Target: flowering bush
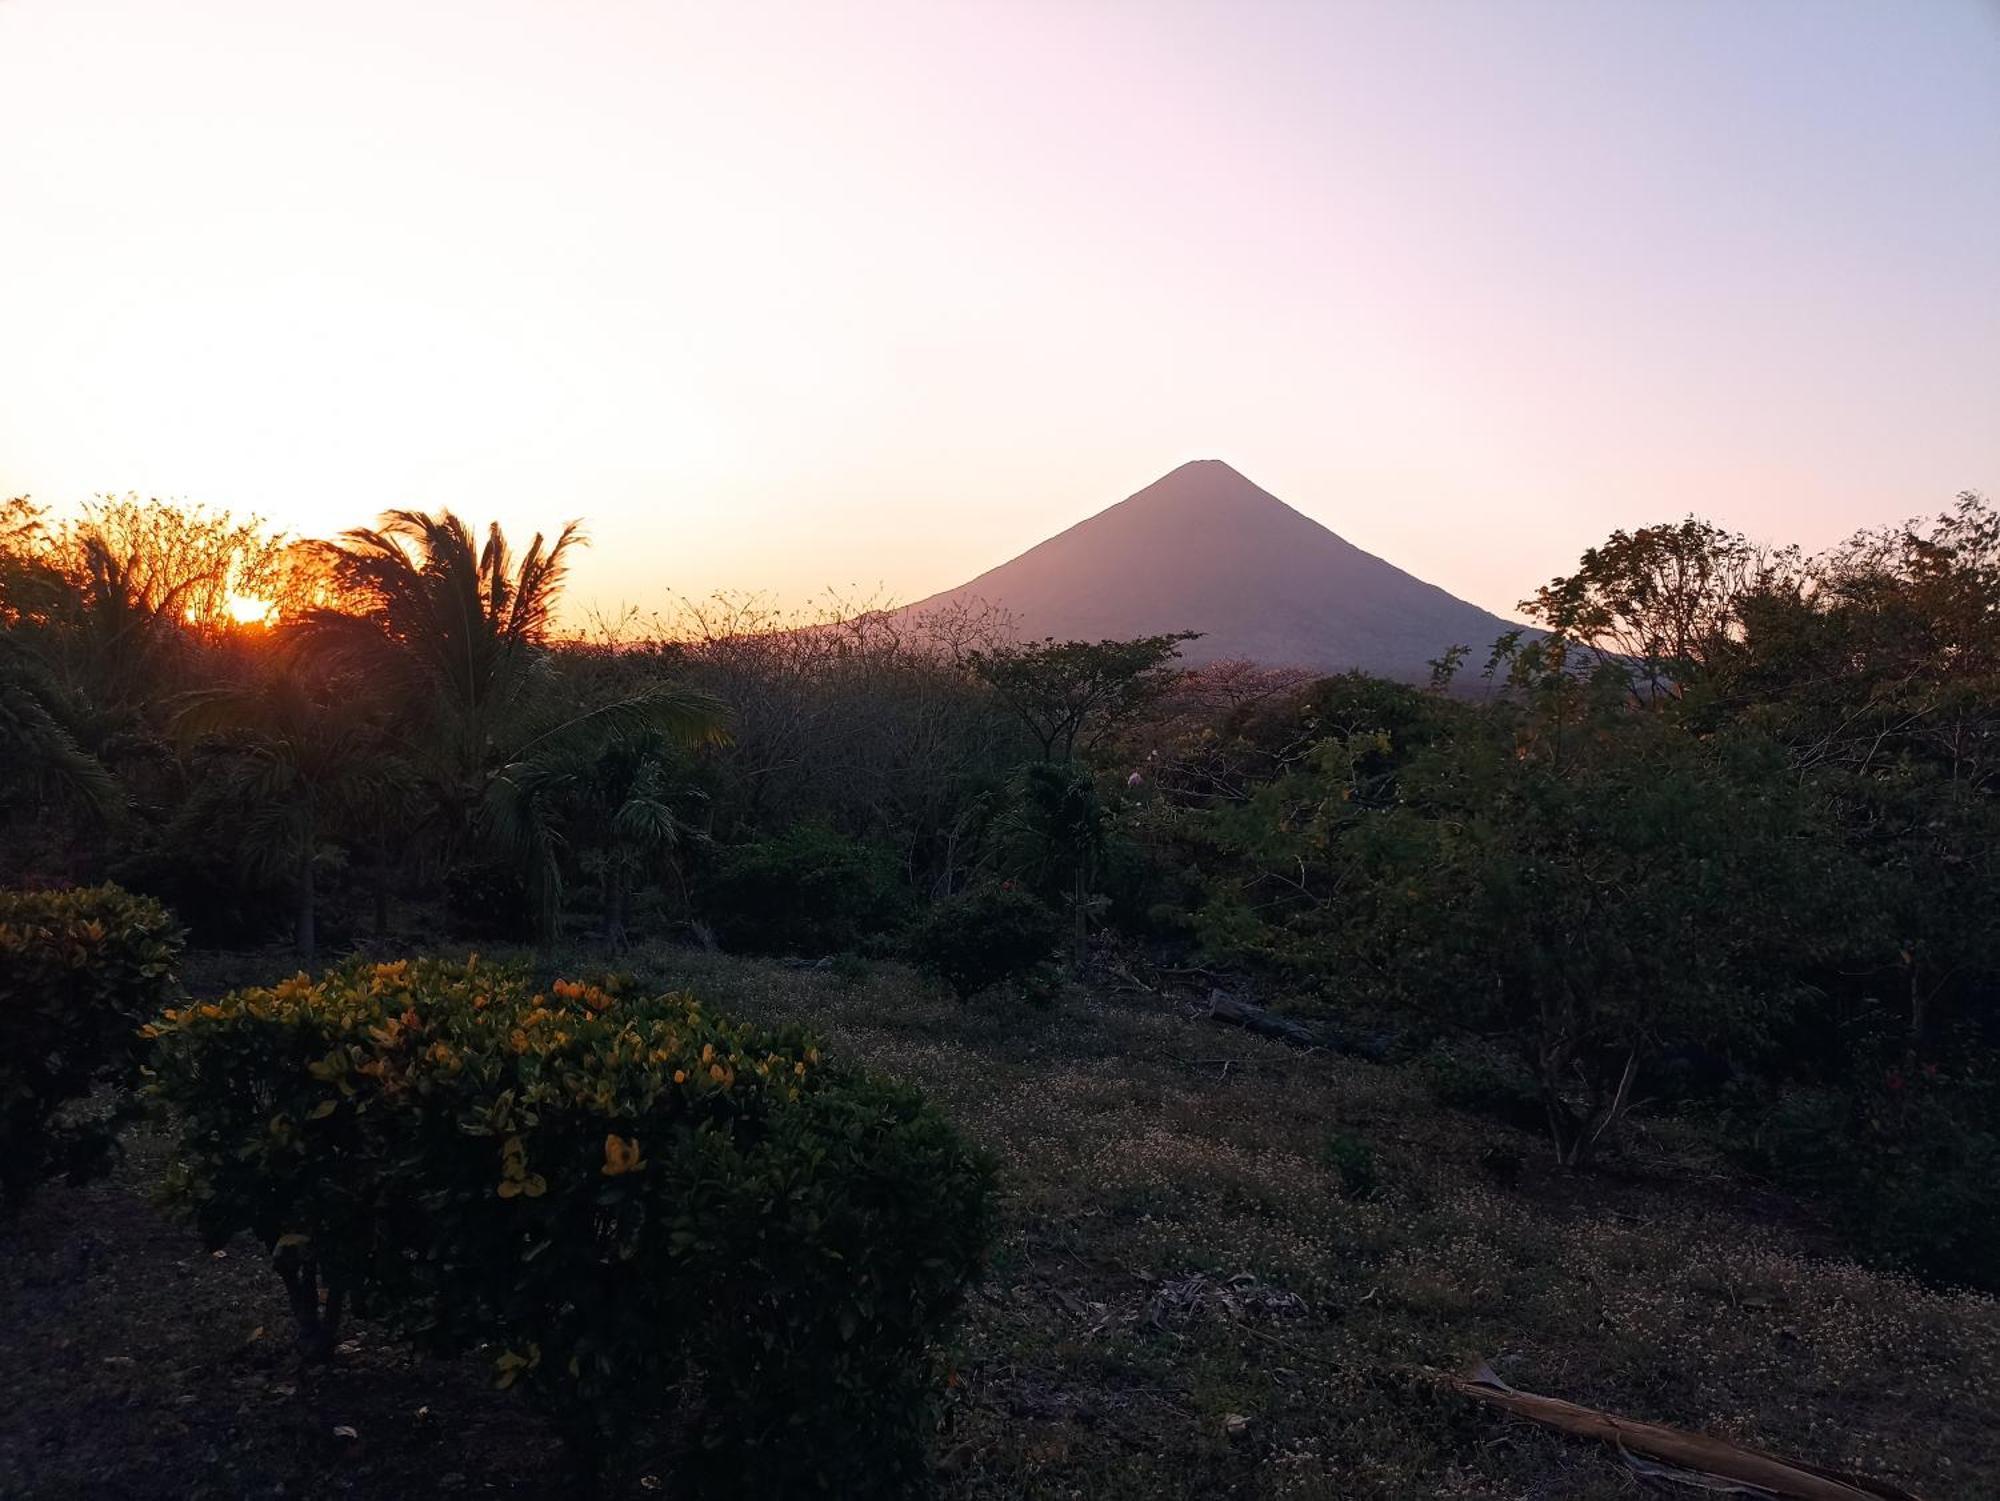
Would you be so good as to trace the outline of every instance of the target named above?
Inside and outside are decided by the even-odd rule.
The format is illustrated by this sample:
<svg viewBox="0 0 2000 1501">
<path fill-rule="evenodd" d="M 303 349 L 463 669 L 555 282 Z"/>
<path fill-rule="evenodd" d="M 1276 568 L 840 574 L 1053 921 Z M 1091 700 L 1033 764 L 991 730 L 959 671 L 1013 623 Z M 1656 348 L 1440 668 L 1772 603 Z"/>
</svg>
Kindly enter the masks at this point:
<svg viewBox="0 0 2000 1501">
<path fill-rule="evenodd" d="M 595 1464 L 636 1430 L 676 1409 L 693 1424 L 689 1473 L 729 1492 L 892 1492 L 921 1473 L 939 1338 L 981 1262 L 989 1233 L 989 1163 L 914 1093 L 831 1064 L 804 1033 L 734 1026 L 685 996 L 622 997 L 599 985 L 560 981 L 541 994 L 518 972 L 467 961 L 360 966 L 165 1013 L 156 1024 L 156 1090 L 182 1114 L 185 1155 L 179 1186 L 211 1243 L 248 1230 L 271 1250 L 309 1341 L 323 1349 L 344 1304 L 379 1314 L 431 1349 L 490 1348 L 498 1383 L 523 1388 L 549 1409 L 580 1455 Z"/>
<path fill-rule="evenodd" d="M 139 1025 L 173 996 L 181 936 L 158 903 L 106 886 L 46 892 L 0 891 L 0 1207 L 18 1204 L 52 1171 L 80 1177 L 104 1165 L 122 1111 L 83 1121 L 63 1109 L 101 1083 L 128 1084 L 134 1075 Z"/>
</svg>

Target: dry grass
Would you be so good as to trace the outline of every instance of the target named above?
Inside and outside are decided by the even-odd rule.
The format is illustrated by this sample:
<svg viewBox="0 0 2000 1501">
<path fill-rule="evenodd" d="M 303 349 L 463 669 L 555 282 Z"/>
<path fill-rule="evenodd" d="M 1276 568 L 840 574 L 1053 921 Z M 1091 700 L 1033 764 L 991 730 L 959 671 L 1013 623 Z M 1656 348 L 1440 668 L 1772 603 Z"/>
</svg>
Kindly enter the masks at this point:
<svg viewBox="0 0 2000 1501">
<path fill-rule="evenodd" d="M 1485 1356 L 1514 1384 L 1652 1420 L 1679 1423 L 1899 1481 L 1928 1498 L 2000 1494 L 2000 1307 L 1987 1297 L 1940 1293 L 1827 1256 L 1811 1231 L 1664 1130 L 1649 1137 L 1644 1157 L 1582 1181 L 1543 1167 L 1540 1141 L 1441 1107 L 1411 1071 L 1310 1054 L 1189 1020 L 1159 1001 L 1073 995 L 1047 1012 L 996 1001 L 964 1007 L 892 968 L 855 987 L 786 967 L 665 950 L 629 961 L 652 982 L 695 989 L 743 1016 L 808 1021 L 844 1054 L 924 1087 L 1002 1160 L 1008 1234 L 964 1336 L 964 1384 L 947 1443 L 948 1491 L 956 1496 L 1611 1497 L 1639 1489 L 1613 1456 L 1524 1429 L 1440 1395 L 1422 1372 Z M 1325 1148 L 1335 1133 L 1367 1143 L 1382 1187 L 1373 1197 L 1349 1198 Z M 1481 1166 L 1494 1146 L 1527 1165 L 1506 1185 Z"/>
<path fill-rule="evenodd" d="M 1633 1497 L 1643 1488 L 1613 1455 L 1516 1424 L 1441 1391 L 1427 1372 L 1485 1357 L 1515 1385 L 1894 1478 L 1930 1501 L 2000 1495 L 2000 1310 L 1990 1298 L 1943 1294 L 1835 1259 L 1790 1207 L 1731 1176 L 1689 1131 L 1655 1128 L 1636 1156 L 1583 1180 L 1550 1169 L 1539 1140 L 1439 1106 L 1415 1071 L 1312 1055 L 1189 1019 L 1159 1000 L 1070 994 L 1046 1011 L 995 1000 L 964 1006 L 891 966 L 857 984 L 773 964 L 655 948 L 620 961 L 653 985 L 693 989 L 744 1018 L 804 1020 L 847 1056 L 920 1085 L 1000 1157 L 1005 1181 L 1005 1238 L 965 1326 L 940 1486 L 952 1498 L 1249 1497 Z M 541 1495 L 560 1482 L 548 1437 L 474 1372 L 411 1361 L 362 1325 L 344 1362 L 305 1376 L 256 1327 L 280 1328 L 281 1303 L 250 1246 L 215 1261 L 144 1205 L 163 1145 L 144 1138 L 119 1182 L 47 1197 L 1 1247 L 0 1349 L 35 1395 L 0 1417 L 0 1494 L 401 1496 L 416 1482 L 451 1493 Z M 199 989 L 268 978 L 283 963 L 241 959 L 197 976 Z M 1337 1134 L 1366 1157 L 1379 1188 L 1343 1175 L 1327 1148 Z M 602 968 L 602 958 L 576 954 L 561 969 Z"/>
</svg>

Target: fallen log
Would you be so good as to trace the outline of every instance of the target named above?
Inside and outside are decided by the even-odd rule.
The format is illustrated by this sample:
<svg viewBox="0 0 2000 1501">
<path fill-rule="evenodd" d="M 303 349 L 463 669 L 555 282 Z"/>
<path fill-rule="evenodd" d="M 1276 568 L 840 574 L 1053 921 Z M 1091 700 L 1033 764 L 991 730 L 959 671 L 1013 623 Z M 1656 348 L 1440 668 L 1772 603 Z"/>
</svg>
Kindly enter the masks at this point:
<svg viewBox="0 0 2000 1501">
<path fill-rule="evenodd" d="M 1234 1026 L 1302 1048 L 1317 1048 L 1380 1061 L 1388 1056 L 1392 1041 L 1386 1036 L 1351 1037 L 1331 1029 L 1315 1028 L 1304 1023 L 1274 1015 L 1264 1009 L 1217 989 L 1210 992 L 1203 1014 L 1209 1021 Z"/>
<path fill-rule="evenodd" d="M 1312 1029 L 1301 1023 L 1271 1015 L 1268 1011 L 1217 990 L 1210 993 L 1205 1014 L 1209 1020 L 1222 1024 L 1236 1026 L 1260 1035 L 1271 1037 L 1302 1047 L 1320 1046 L 1320 1038 Z"/>
<path fill-rule="evenodd" d="M 1641 1475 L 1714 1491 L 1789 1501 L 1919 1501 L 1911 1493 L 1882 1481 L 1836 1471 L 1708 1435 L 1619 1417 L 1578 1404 L 1514 1389 L 1482 1362 L 1470 1375 L 1445 1377 L 1447 1384 L 1465 1396 L 1562 1432 L 1614 1445 Z"/>
</svg>

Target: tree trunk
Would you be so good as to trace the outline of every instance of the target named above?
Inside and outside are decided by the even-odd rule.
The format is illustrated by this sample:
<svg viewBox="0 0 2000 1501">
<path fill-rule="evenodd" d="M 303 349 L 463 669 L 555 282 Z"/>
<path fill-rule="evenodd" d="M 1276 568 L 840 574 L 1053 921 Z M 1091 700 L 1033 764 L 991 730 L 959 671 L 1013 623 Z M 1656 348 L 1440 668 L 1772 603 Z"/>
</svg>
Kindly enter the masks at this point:
<svg viewBox="0 0 2000 1501">
<path fill-rule="evenodd" d="M 344 1294 L 338 1290 L 328 1289 L 323 1304 L 315 1260 L 282 1247 L 274 1256 L 274 1265 L 286 1289 L 303 1357 L 314 1362 L 327 1360 L 334 1350 L 344 1305 Z"/>
<path fill-rule="evenodd" d="M 614 948 L 622 946 L 626 938 L 625 919 L 625 880 L 622 871 L 618 869 L 614 860 L 608 863 L 604 881 L 603 898 L 604 910 L 602 936 L 605 943 Z"/>
<path fill-rule="evenodd" d="M 391 927 L 391 910 L 389 886 L 389 870 L 386 858 L 381 858 L 376 865 L 373 896 L 374 902 L 374 936 L 378 939 L 388 939 Z"/>
<path fill-rule="evenodd" d="M 1080 861 L 1074 877 L 1072 898 L 1073 906 L 1073 967 L 1080 975 L 1084 964 L 1087 939 L 1087 884 L 1085 870 Z"/>
<path fill-rule="evenodd" d="M 1586 1130 L 1580 1131 L 1570 1154 L 1569 1166 L 1581 1168 L 1589 1166 L 1594 1157 L 1598 1144 L 1606 1132 L 1616 1128 L 1629 1107 L 1632 1086 L 1636 1078 L 1639 1059 L 1637 1047 L 1629 1051 L 1613 1095 Z"/>
<path fill-rule="evenodd" d="M 316 939 L 315 839 L 309 822 L 301 838 L 297 890 L 297 907 L 295 937 L 295 946 L 305 962 L 310 965 L 315 955 Z"/>
<path fill-rule="evenodd" d="M 1572 1115 L 1557 1089 L 1544 1079 L 1540 1091 L 1550 1134 L 1559 1166 L 1567 1167 L 1574 1166 L 1573 1155 L 1579 1134 Z"/>
</svg>

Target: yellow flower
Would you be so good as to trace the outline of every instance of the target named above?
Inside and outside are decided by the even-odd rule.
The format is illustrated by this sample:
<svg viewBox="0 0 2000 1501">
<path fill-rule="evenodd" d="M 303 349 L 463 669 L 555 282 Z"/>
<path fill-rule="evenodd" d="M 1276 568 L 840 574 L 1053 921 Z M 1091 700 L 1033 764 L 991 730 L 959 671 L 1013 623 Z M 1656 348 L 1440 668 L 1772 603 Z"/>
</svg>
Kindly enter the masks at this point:
<svg viewBox="0 0 2000 1501">
<path fill-rule="evenodd" d="M 608 1133 L 604 1144 L 605 1160 L 601 1170 L 604 1176 L 613 1177 L 644 1169 L 646 1164 L 641 1155 L 640 1146 L 636 1138 L 629 1142 L 615 1133 Z"/>
<path fill-rule="evenodd" d="M 541 1354 L 538 1344 L 529 1343 L 527 1355 L 523 1356 L 510 1351 L 503 1352 L 496 1362 L 496 1385 L 503 1390 L 510 1387 L 524 1371 L 531 1371 L 539 1365 Z"/>
<path fill-rule="evenodd" d="M 675 1085 L 681 1085 L 685 1084 L 687 1077 L 686 1070 L 676 1070 L 673 1077 Z"/>
</svg>

